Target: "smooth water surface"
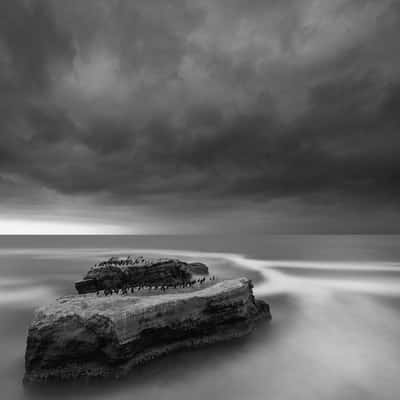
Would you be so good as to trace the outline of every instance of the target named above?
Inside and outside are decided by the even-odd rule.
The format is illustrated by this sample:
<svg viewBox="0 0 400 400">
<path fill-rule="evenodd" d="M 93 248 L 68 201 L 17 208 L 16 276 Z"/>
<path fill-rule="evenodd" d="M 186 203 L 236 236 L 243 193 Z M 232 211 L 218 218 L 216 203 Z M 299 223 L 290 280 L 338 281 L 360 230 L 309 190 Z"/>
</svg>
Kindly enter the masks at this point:
<svg viewBox="0 0 400 400">
<path fill-rule="evenodd" d="M 0 385 L 3 399 L 133 399 L 238 399 L 396 399 L 400 398 L 400 282 L 400 236 L 237 236 L 144 236 L 22 237 L 0 236 Z M 81 277 L 89 267 L 103 257 L 118 254 L 137 254 L 141 253 L 171 255 L 187 260 L 204 260 L 220 278 L 246 275 L 255 281 L 256 295 L 265 298 L 271 305 L 273 320 L 268 323 L 262 323 L 252 335 L 246 338 L 193 351 L 182 351 L 143 366 L 121 381 L 80 386 L 60 385 L 37 391 L 24 389 L 22 382 L 26 333 L 35 308 L 60 296 L 74 292 L 73 282 Z"/>
</svg>

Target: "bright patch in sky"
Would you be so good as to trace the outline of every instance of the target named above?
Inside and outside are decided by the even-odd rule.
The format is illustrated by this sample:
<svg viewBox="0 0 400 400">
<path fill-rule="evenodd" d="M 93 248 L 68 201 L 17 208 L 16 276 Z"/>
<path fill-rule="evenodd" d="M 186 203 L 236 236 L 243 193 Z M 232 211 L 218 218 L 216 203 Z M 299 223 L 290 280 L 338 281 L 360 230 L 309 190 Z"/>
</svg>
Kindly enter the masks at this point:
<svg viewBox="0 0 400 400">
<path fill-rule="evenodd" d="M 13 219 L 2 219 L 0 222 L 0 234 L 15 235 L 21 234 L 26 235 L 43 235 L 58 234 L 62 235 L 77 234 L 119 234 L 126 233 L 125 229 L 119 226 L 115 225 L 102 224 L 92 223 L 88 224 L 77 222 L 56 221 Z"/>
</svg>

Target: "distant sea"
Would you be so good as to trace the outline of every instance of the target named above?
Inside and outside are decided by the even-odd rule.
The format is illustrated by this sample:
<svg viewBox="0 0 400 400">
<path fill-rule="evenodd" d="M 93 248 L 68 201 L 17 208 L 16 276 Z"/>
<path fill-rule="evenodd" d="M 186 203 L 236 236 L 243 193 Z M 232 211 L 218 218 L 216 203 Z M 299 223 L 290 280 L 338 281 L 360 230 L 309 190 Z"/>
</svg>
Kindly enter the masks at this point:
<svg viewBox="0 0 400 400">
<path fill-rule="evenodd" d="M 299 400 L 328 399 L 399 400 L 400 393 L 400 235 L 203 235 L 199 236 L 0 236 L 0 399 L 102 399 L 111 400 L 138 399 L 177 400 L 243 399 Z M 25 337 L 35 308 L 66 294 L 74 293 L 73 281 L 81 278 L 90 266 L 102 259 L 117 254 L 164 255 L 206 262 L 214 273 L 221 278 L 247 276 L 254 281 L 256 295 L 267 300 L 271 304 L 272 321 L 260 324 L 254 333 L 246 338 L 191 351 L 182 351 L 149 363 L 133 371 L 131 375 L 120 381 L 85 385 L 58 385 L 36 390 L 23 388 Z"/>
</svg>

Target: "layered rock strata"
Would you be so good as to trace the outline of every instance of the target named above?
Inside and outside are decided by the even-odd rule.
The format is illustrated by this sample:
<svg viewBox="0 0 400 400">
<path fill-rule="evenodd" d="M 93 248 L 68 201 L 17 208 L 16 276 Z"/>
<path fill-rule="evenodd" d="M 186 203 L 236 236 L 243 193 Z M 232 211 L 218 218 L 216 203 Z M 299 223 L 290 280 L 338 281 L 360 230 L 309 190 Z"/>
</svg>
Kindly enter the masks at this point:
<svg viewBox="0 0 400 400">
<path fill-rule="evenodd" d="M 243 336 L 251 332 L 257 320 L 270 318 L 269 306 L 264 302 L 254 300 L 251 282 L 245 278 L 221 281 L 206 288 L 189 292 L 148 296 L 97 296 L 92 294 L 63 297 L 51 304 L 37 310 L 29 329 L 25 359 L 26 371 L 24 381 L 28 383 L 99 377 L 119 377 L 125 374 L 138 364 L 181 348 L 190 348 L 206 344 Z"/>
<path fill-rule="evenodd" d="M 90 268 L 84 279 L 75 283 L 75 287 L 80 294 L 94 292 L 109 288 L 121 288 L 125 286 L 152 285 L 172 285 L 190 281 L 194 275 L 208 275 L 208 269 L 206 265 L 201 263 L 187 263 L 176 259 L 160 258 L 149 258 L 139 257 L 132 259 L 131 257 L 123 258 L 114 257 L 110 259 Z"/>
</svg>

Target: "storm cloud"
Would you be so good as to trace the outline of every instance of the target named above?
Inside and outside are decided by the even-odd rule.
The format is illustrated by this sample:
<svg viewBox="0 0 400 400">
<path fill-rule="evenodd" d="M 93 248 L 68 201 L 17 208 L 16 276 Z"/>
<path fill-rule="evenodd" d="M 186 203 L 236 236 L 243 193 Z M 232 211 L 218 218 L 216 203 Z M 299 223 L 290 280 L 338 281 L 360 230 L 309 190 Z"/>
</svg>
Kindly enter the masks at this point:
<svg viewBox="0 0 400 400">
<path fill-rule="evenodd" d="M 245 2 L 237 0 L 149 0 L 145 2 L 113 0 L 79 1 L 3 0 L 0 5 L 0 211 L 20 213 L 22 208 L 44 210 L 55 198 L 62 199 L 58 209 L 66 204 L 79 209 L 81 199 L 85 202 L 84 213 L 92 208 L 97 210 L 93 218 L 113 208 L 121 210 L 116 217 L 112 212 L 109 218 L 123 225 L 134 208 L 172 224 L 194 224 L 204 230 L 222 221 L 227 230 L 235 230 L 234 220 L 252 230 L 326 231 L 396 231 L 400 218 L 400 159 L 400 42 L 400 7 L 397 0 L 253 0 Z"/>
</svg>

